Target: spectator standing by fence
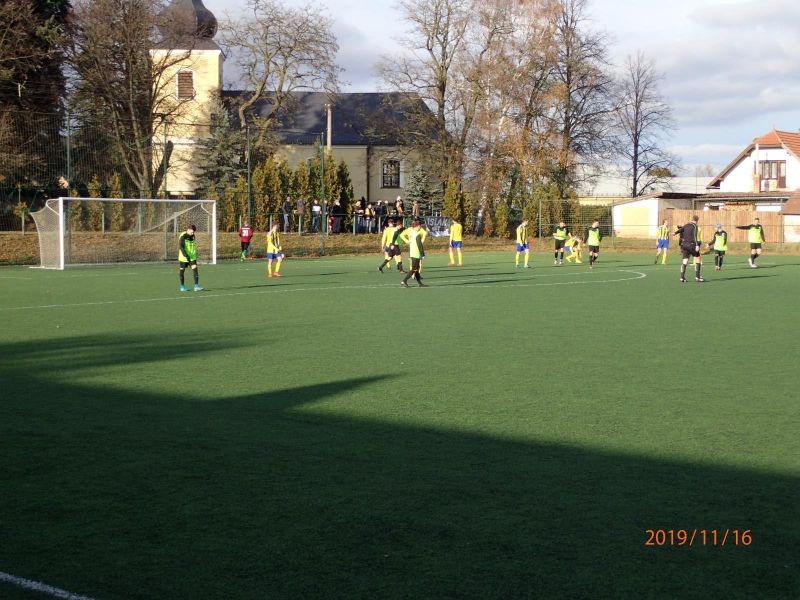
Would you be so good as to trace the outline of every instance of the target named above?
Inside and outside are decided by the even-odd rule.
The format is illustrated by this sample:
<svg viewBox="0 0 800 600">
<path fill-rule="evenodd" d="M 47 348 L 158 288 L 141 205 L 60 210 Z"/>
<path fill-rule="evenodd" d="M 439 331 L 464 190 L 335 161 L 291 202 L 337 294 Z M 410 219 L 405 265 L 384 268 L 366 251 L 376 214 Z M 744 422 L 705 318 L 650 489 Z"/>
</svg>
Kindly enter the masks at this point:
<svg viewBox="0 0 800 600">
<path fill-rule="evenodd" d="M 378 201 L 375 207 L 375 217 L 377 225 L 377 230 L 378 234 L 382 230 L 384 225 L 383 220 L 386 213 L 384 205 L 382 201 Z"/>
<path fill-rule="evenodd" d="M 404 203 L 401 196 L 398 196 L 395 203 L 395 209 L 398 215 L 403 216 L 404 216 Z"/>
<path fill-rule="evenodd" d="M 291 214 L 292 211 L 291 198 L 287 196 L 282 205 L 283 227 L 283 233 L 287 233 L 289 230 Z"/>
<path fill-rule="evenodd" d="M 311 209 L 311 233 L 317 233 L 319 228 L 321 213 L 321 207 L 316 199 L 313 202 Z"/>
<path fill-rule="evenodd" d="M 374 232 L 375 212 L 374 208 L 372 203 L 368 203 L 365 212 L 366 232 L 370 234 Z"/>
<path fill-rule="evenodd" d="M 363 195 L 356 203 L 354 209 L 355 216 L 354 233 L 362 233 L 364 229 L 364 225 L 366 206 L 366 200 Z"/>
<path fill-rule="evenodd" d="M 341 229 L 343 217 L 343 209 L 341 205 L 339 200 L 337 199 L 334 204 L 331 211 L 332 215 L 332 233 L 337 234 L 341 232 Z"/>
<path fill-rule="evenodd" d="M 420 208 L 418 200 L 414 200 L 412 204 L 412 216 L 415 218 L 419 218 L 420 214 Z"/>
</svg>

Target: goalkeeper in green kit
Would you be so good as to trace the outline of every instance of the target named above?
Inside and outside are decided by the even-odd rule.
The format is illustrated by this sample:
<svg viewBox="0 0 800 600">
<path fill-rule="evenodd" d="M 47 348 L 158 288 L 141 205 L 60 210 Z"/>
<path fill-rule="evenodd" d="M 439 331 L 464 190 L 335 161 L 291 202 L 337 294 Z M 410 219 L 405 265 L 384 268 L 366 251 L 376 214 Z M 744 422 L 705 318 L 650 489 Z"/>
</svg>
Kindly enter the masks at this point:
<svg viewBox="0 0 800 600">
<path fill-rule="evenodd" d="M 194 282 L 193 291 L 200 291 L 204 289 L 199 285 L 199 278 L 197 264 L 197 252 L 195 238 L 196 225 L 189 225 L 186 231 L 180 236 L 178 244 L 179 277 L 180 281 L 180 291 L 183 292 L 189 291 L 186 286 L 184 277 L 186 268 L 190 267 L 192 271 Z"/>
</svg>

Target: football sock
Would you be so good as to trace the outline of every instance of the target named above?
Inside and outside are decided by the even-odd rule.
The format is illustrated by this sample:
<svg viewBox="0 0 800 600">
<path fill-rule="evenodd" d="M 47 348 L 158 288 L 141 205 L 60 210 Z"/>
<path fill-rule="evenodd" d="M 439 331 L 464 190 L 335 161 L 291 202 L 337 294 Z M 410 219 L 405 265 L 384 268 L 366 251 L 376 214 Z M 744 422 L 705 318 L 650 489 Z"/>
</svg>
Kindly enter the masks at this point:
<svg viewBox="0 0 800 600">
<path fill-rule="evenodd" d="M 272 261 L 268 261 L 268 274 L 271 275 L 272 275 Z"/>
<path fill-rule="evenodd" d="M 753 264 L 755 264 L 757 259 L 760 256 L 757 254 L 753 254 L 752 257 Z"/>
<path fill-rule="evenodd" d="M 724 257 L 721 255 L 718 257 L 719 259 L 718 265 L 721 270 L 723 263 L 723 261 Z"/>
<path fill-rule="evenodd" d="M 281 266 L 282 259 L 278 259 L 275 270 L 275 273 L 279 273 Z"/>
<path fill-rule="evenodd" d="M 525 266 L 527 266 L 529 265 L 529 255 L 527 252 L 525 256 L 525 262 L 524 260 Z"/>
<path fill-rule="evenodd" d="M 699 278 L 700 276 L 701 268 L 701 264 L 697 263 L 696 265 L 695 263 L 695 274 L 696 278 Z"/>
<path fill-rule="evenodd" d="M 183 285 L 185 284 L 185 270 L 183 269 L 179 269 L 179 276 L 180 284 Z"/>
<path fill-rule="evenodd" d="M 557 260 L 558 260 L 558 255 L 559 255 L 558 251 L 555 251 L 554 254 L 554 259 Z"/>
<path fill-rule="evenodd" d="M 685 278 L 685 275 L 687 266 L 684 262 L 683 264 L 682 262 L 680 271 L 681 273 L 681 278 Z"/>
<path fill-rule="evenodd" d="M 397 270 L 402 272 L 403 268 L 402 262 L 397 262 Z"/>
<path fill-rule="evenodd" d="M 389 259 L 385 259 L 382 263 L 379 268 L 382 270 L 390 261 Z"/>
<path fill-rule="evenodd" d="M 452 249 L 450 249 L 449 252 L 449 257 L 450 263 L 453 263 L 454 261 L 454 254 Z"/>
<path fill-rule="evenodd" d="M 662 256 L 662 265 L 665 264 L 666 264 L 667 259 L 667 255 L 666 251 L 665 251 Z"/>
<path fill-rule="evenodd" d="M 404 278 L 403 281 L 405 283 L 409 280 L 412 275 L 411 271 L 410 273 L 409 271 Z"/>
<path fill-rule="evenodd" d="M 463 264 L 462 255 L 463 257 L 461 248 L 459 248 L 457 249 L 458 259 L 458 264 L 461 265 Z"/>
<path fill-rule="evenodd" d="M 199 281 L 199 276 L 198 269 L 194 268 L 196 269 L 192 269 L 193 274 L 194 284 L 197 285 Z"/>
<path fill-rule="evenodd" d="M 518 267 L 519 263 L 519 253 L 517 253 L 515 257 L 515 263 Z"/>
<path fill-rule="evenodd" d="M 559 260 L 562 261 L 563 261 L 564 257 L 564 251 L 562 250 L 560 250 L 559 255 Z"/>
</svg>

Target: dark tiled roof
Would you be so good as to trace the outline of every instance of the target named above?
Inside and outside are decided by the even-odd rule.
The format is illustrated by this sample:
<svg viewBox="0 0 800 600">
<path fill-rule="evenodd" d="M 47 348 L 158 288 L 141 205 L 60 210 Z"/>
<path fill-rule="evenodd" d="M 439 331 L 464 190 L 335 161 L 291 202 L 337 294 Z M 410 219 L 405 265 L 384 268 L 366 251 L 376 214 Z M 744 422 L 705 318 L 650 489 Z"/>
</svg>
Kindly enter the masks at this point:
<svg viewBox="0 0 800 600">
<path fill-rule="evenodd" d="M 327 126 L 325 104 L 332 103 L 332 145 L 337 146 L 359 146 L 368 145 L 399 146 L 408 142 L 407 136 L 419 131 L 419 123 L 432 116 L 428 108 L 419 97 L 396 93 L 352 93 L 330 94 L 322 92 L 296 92 L 291 94 L 285 107 L 278 116 L 279 125 L 273 132 L 280 143 L 307 143 L 326 131 Z M 247 96 L 247 91 L 229 90 L 222 92 L 223 101 L 231 108 L 232 126 L 239 127 L 236 105 Z M 255 117 L 264 118 L 272 116 L 274 103 L 268 97 L 259 101 L 250 109 Z"/>
</svg>

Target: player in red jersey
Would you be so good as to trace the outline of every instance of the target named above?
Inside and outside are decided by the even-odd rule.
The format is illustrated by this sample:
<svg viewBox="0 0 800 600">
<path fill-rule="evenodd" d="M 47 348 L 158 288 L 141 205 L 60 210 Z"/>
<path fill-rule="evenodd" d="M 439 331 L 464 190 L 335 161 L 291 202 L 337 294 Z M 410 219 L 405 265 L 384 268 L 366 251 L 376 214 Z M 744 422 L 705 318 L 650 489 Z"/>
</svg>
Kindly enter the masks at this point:
<svg viewBox="0 0 800 600">
<path fill-rule="evenodd" d="M 252 238 L 254 233 L 252 228 L 246 221 L 245 224 L 240 228 L 238 232 L 241 244 L 241 250 L 240 261 L 244 261 L 249 253 L 250 242 Z"/>
</svg>

